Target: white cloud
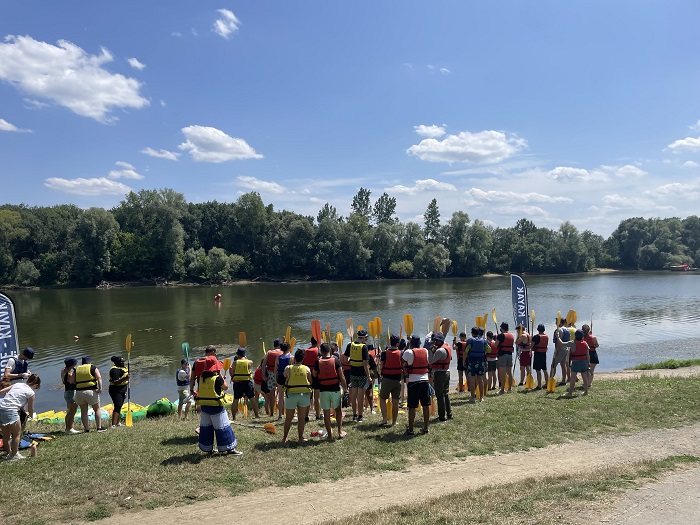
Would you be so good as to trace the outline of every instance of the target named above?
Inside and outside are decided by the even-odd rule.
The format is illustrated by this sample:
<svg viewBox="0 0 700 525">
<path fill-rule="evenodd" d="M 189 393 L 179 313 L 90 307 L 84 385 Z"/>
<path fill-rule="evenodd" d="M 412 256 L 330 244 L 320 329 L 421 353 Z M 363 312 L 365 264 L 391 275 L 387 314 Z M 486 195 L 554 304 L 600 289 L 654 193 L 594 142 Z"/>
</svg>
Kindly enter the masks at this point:
<svg viewBox="0 0 700 525">
<path fill-rule="evenodd" d="M 117 170 L 111 170 L 107 176 L 111 179 L 118 179 L 122 178 L 140 180 L 145 178 L 143 175 L 139 174 L 131 164 L 122 161 L 118 161 L 114 164 L 123 169 Z"/>
<path fill-rule="evenodd" d="M 127 59 L 128 62 L 131 67 L 138 70 L 142 70 L 146 68 L 146 65 L 142 63 L 137 59 L 132 57 Z"/>
<path fill-rule="evenodd" d="M 642 177 L 649 174 L 647 172 L 633 165 L 628 164 L 621 166 L 612 166 L 602 165 L 600 169 L 602 171 L 616 177 L 621 178 L 633 177 L 636 178 Z"/>
<path fill-rule="evenodd" d="M 44 185 L 51 189 L 71 194 L 90 196 L 103 195 L 123 195 L 132 191 L 131 188 L 121 183 L 105 178 L 92 178 L 88 179 L 82 178 L 71 179 L 57 178 L 49 178 L 45 180 Z"/>
<path fill-rule="evenodd" d="M 161 149 L 157 151 L 150 147 L 146 147 L 145 149 L 141 150 L 141 153 L 148 155 L 152 157 L 165 159 L 170 160 L 177 161 L 181 154 L 176 152 L 172 152 L 167 150 Z"/>
<path fill-rule="evenodd" d="M 685 137 L 687 138 L 676 140 L 667 147 L 676 154 L 684 150 L 693 151 L 700 151 L 700 137 L 696 138 L 692 137 Z"/>
<path fill-rule="evenodd" d="M 389 193 L 394 193 L 412 195 L 426 191 L 456 191 L 457 188 L 453 185 L 449 183 L 440 182 L 433 179 L 425 179 L 421 180 L 416 180 L 415 185 L 411 186 L 398 185 L 388 188 L 383 190 Z"/>
<path fill-rule="evenodd" d="M 610 177 L 623 178 L 638 178 L 647 175 L 647 172 L 633 165 L 628 164 L 621 166 L 612 166 L 602 165 L 599 169 L 590 170 L 579 168 L 559 166 L 549 171 L 546 176 L 559 182 L 569 183 L 576 182 L 604 182 L 610 180 Z"/>
<path fill-rule="evenodd" d="M 31 130 L 19 128 L 5 120 L 1 118 L 0 119 L 0 131 L 16 132 L 20 133 L 27 132 L 31 132 Z"/>
<path fill-rule="evenodd" d="M 41 109 L 49 106 L 49 104 L 36 100 L 28 98 L 24 98 L 23 100 L 25 103 L 25 108 L 33 110 L 37 109 Z"/>
<path fill-rule="evenodd" d="M 231 137 L 222 131 L 212 127 L 193 125 L 181 129 L 187 140 L 178 146 L 182 151 L 188 151 L 195 161 L 218 163 L 234 160 L 264 158 L 259 154 L 242 139 Z"/>
<path fill-rule="evenodd" d="M 527 205 L 519 207 L 518 211 L 523 214 L 527 216 L 546 216 L 549 214 L 545 210 L 537 206 L 528 206 Z"/>
<path fill-rule="evenodd" d="M 129 163 L 122 161 L 118 161 L 114 164 L 117 166 L 126 169 L 135 169 L 134 166 Z"/>
<path fill-rule="evenodd" d="M 699 119 L 696 123 L 690 126 L 689 127 L 690 130 L 696 132 L 700 131 L 700 121 Z"/>
<path fill-rule="evenodd" d="M 472 188 L 469 190 L 465 191 L 466 201 L 468 205 L 475 205 L 497 203 L 501 204 L 506 203 L 509 205 L 518 204 L 538 203 L 551 204 L 567 204 L 575 202 L 570 198 L 566 197 L 552 196 L 533 192 L 527 193 L 492 190 L 486 191 L 476 188 Z"/>
<path fill-rule="evenodd" d="M 422 160 L 433 162 L 458 162 L 479 164 L 498 163 L 514 155 L 527 147 L 527 141 L 523 139 L 497 131 L 490 130 L 473 133 L 465 131 L 455 135 L 449 135 L 441 141 L 431 138 L 424 139 L 419 144 L 411 146 L 406 153 L 413 155 Z"/>
<path fill-rule="evenodd" d="M 234 32 L 238 30 L 240 22 L 234 14 L 233 12 L 227 9 L 221 9 L 217 10 L 220 16 L 214 23 L 213 31 L 217 34 L 226 39 Z"/>
<path fill-rule="evenodd" d="M 551 178 L 559 182 L 563 182 L 568 183 L 578 181 L 586 181 L 593 180 L 591 173 L 587 170 L 582 168 L 566 167 L 560 166 L 551 170 L 547 173 L 547 177 Z"/>
<path fill-rule="evenodd" d="M 111 111 L 118 108 L 142 108 L 149 105 L 149 101 L 139 94 L 141 85 L 137 80 L 118 74 L 114 74 L 101 67 L 105 64 L 112 61 L 113 57 L 107 49 L 102 48 L 100 55 L 89 55 L 79 47 L 65 40 L 59 40 L 57 46 L 37 41 L 28 36 L 8 36 L 0 46 L 0 79 L 7 81 L 22 91 L 32 96 L 45 98 L 69 109 L 77 114 L 103 122 L 113 121 L 117 118 L 109 115 Z"/>
<path fill-rule="evenodd" d="M 696 168 L 700 167 L 700 163 L 693 161 L 687 161 L 683 163 L 681 167 L 684 168 Z"/>
<path fill-rule="evenodd" d="M 414 130 L 418 135 L 431 138 L 438 138 L 443 136 L 446 132 L 444 126 L 430 125 L 417 125 L 419 126 L 414 126 Z"/>
<path fill-rule="evenodd" d="M 451 73 L 451 71 L 449 69 L 445 68 L 440 68 L 439 71 L 441 74 L 446 75 L 450 75 Z"/>
<path fill-rule="evenodd" d="M 278 194 L 284 193 L 286 190 L 283 186 L 273 181 L 264 181 L 251 176 L 238 176 L 237 180 L 240 186 L 257 191 Z"/>
</svg>

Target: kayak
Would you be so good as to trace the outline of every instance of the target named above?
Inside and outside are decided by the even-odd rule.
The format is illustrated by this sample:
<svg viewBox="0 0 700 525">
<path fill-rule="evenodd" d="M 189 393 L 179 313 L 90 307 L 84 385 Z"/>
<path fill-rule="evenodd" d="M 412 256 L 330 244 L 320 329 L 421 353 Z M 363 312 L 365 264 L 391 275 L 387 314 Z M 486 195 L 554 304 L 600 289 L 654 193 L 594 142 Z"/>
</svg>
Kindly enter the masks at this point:
<svg viewBox="0 0 700 525">
<path fill-rule="evenodd" d="M 66 410 L 56 412 L 51 410 L 37 414 L 35 420 L 39 422 L 51 424 L 65 424 Z M 136 421 L 146 418 L 146 407 L 132 402 L 131 404 L 132 418 Z M 110 420 L 114 407 L 112 403 L 101 407 L 101 420 Z M 95 417 L 94 410 L 90 407 L 88 410 L 88 415 L 89 421 L 94 421 Z M 127 409 L 127 404 L 125 403 L 120 412 L 122 420 L 126 417 Z M 75 423 L 79 422 L 81 418 L 81 411 L 79 408 L 75 415 Z"/>
<path fill-rule="evenodd" d="M 150 404 L 146 409 L 146 417 L 157 417 L 174 413 L 177 409 L 177 405 L 171 402 L 170 402 L 168 398 L 162 398 Z"/>
</svg>

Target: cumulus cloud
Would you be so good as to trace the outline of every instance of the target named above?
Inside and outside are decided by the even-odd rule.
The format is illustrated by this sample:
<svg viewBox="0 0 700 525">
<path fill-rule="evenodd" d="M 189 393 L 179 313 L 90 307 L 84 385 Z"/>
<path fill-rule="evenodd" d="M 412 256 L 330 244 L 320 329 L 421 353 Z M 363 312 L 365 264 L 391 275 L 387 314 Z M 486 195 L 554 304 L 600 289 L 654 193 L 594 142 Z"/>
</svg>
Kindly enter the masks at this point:
<svg viewBox="0 0 700 525">
<path fill-rule="evenodd" d="M 489 130 L 473 133 L 465 131 L 455 135 L 449 135 L 442 140 L 431 138 L 424 139 L 419 144 L 411 146 L 407 151 L 409 155 L 414 155 L 422 160 L 432 162 L 456 162 L 482 164 L 498 163 L 514 155 L 527 147 L 527 141 L 512 135 L 507 136 L 504 132 Z"/>
<path fill-rule="evenodd" d="M 240 22 L 234 14 L 233 12 L 227 9 L 221 9 L 217 10 L 220 16 L 214 23 L 213 31 L 217 34 L 226 39 L 234 32 L 238 30 Z"/>
<path fill-rule="evenodd" d="M 456 191 L 457 188 L 453 185 L 449 183 L 440 182 L 433 179 L 425 179 L 421 180 L 416 180 L 414 185 L 412 186 L 397 185 L 389 188 L 385 188 L 384 192 L 393 193 L 412 195 L 426 191 Z"/>
<path fill-rule="evenodd" d="M 134 166 L 126 162 L 118 161 L 114 164 L 121 169 L 117 170 L 111 170 L 108 175 L 109 178 L 114 180 L 122 178 L 140 180 L 146 178 L 140 174 L 136 171 Z"/>
<path fill-rule="evenodd" d="M 264 181 L 251 176 L 238 176 L 237 180 L 240 186 L 257 191 L 278 194 L 284 193 L 286 190 L 283 186 L 273 181 Z"/>
<path fill-rule="evenodd" d="M 689 151 L 693 152 L 700 151 L 700 137 L 695 138 L 693 137 L 686 137 L 686 138 L 677 140 L 672 143 L 668 145 L 668 149 L 675 153 L 679 153 L 683 151 Z"/>
<path fill-rule="evenodd" d="M 451 71 L 449 69 L 445 68 L 440 68 L 439 71 L 441 74 L 446 75 L 450 75 L 451 73 Z"/>
<path fill-rule="evenodd" d="M 637 178 L 642 177 L 648 174 L 647 172 L 641 169 L 636 166 L 627 164 L 629 165 L 617 166 L 609 166 L 605 165 L 601 166 L 600 170 L 613 176 L 620 178 L 626 178 L 630 177 Z"/>
<path fill-rule="evenodd" d="M 132 57 L 127 59 L 128 62 L 131 67 L 138 70 L 142 70 L 146 68 L 146 65 L 142 63 L 137 59 Z"/>
<path fill-rule="evenodd" d="M 700 121 L 699 119 L 696 123 L 688 127 L 692 131 L 700 131 Z"/>
<path fill-rule="evenodd" d="M 683 163 L 681 167 L 684 168 L 696 168 L 700 167 L 700 163 L 693 161 L 687 161 Z"/>
<path fill-rule="evenodd" d="M 573 203 L 572 198 L 557 196 L 551 196 L 532 192 L 526 193 L 522 192 L 504 191 L 495 190 L 485 191 L 478 188 L 472 188 L 469 190 L 465 191 L 466 202 L 470 205 L 475 205 L 496 203 L 509 205 L 516 204 L 542 203 L 545 204 L 566 204 Z"/>
<path fill-rule="evenodd" d="M 152 157 L 165 159 L 169 160 L 178 161 L 179 157 L 181 154 L 176 152 L 172 152 L 164 149 L 156 150 L 150 147 L 147 147 L 140 151 L 142 153 Z"/>
<path fill-rule="evenodd" d="M 116 120 L 110 113 L 115 109 L 132 108 L 139 109 L 149 105 L 149 101 L 140 94 L 141 84 L 135 79 L 112 73 L 101 66 L 114 60 L 108 49 L 102 48 L 100 55 L 90 55 L 74 44 L 65 40 L 59 40 L 56 46 L 35 40 L 28 36 L 7 36 L 4 43 L 0 43 L 0 80 L 5 80 L 21 91 L 31 96 L 47 99 L 80 115 L 104 122 Z"/>
<path fill-rule="evenodd" d="M 547 177 L 551 178 L 559 182 L 563 182 L 567 183 L 579 181 L 587 181 L 592 180 L 592 174 L 587 170 L 582 168 L 566 167 L 560 166 L 551 170 L 547 173 Z"/>
<path fill-rule="evenodd" d="M 193 125 L 181 129 L 187 140 L 178 146 L 181 150 L 189 152 L 194 161 L 218 163 L 234 160 L 264 158 L 259 154 L 242 139 L 229 136 L 222 131 L 212 127 Z"/>
<path fill-rule="evenodd" d="M 118 161 L 114 164 L 117 166 L 126 169 L 135 169 L 134 166 L 129 163 L 122 161 Z"/>
<path fill-rule="evenodd" d="M 92 178 L 88 179 L 82 178 L 71 179 L 59 178 L 49 178 L 45 180 L 44 185 L 48 188 L 66 193 L 86 196 L 109 195 L 123 195 L 132 191 L 131 188 L 121 183 L 104 178 Z"/>
<path fill-rule="evenodd" d="M 430 125 L 417 125 L 419 126 L 414 126 L 414 130 L 418 135 L 431 138 L 438 138 L 443 136 L 446 132 L 444 126 Z"/>
<path fill-rule="evenodd" d="M 17 132 L 21 133 L 26 132 L 31 132 L 31 130 L 18 128 L 18 127 L 5 120 L 1 118 L 0 119 L 0 131 Z"/>
<path fill-rule="evenodd" d="M 647 175 L 647 172 L 633 165 L 628 164 L 621 166 L 613 166 L 603 165 L 599 168 L 590 170 L 579 168 L 559 166 L 546 173 L 547 177 L 563 183 L 582 182 L 602 182 L 610 180 L 611 177 L 622 178 L 638 178 Z"/>
</svg>

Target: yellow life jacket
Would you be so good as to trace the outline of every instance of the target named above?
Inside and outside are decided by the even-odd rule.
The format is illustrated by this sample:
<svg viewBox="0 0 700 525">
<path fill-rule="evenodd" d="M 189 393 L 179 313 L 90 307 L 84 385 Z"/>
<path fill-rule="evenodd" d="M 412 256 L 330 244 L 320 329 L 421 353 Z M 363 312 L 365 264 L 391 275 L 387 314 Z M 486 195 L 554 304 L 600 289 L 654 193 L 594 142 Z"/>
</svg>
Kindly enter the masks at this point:
<svg viewBox="0 0 700 525">
<path fill-rule="evenodd" d="M 127 385 L 129 381 L 128 376 L 128 369 L 124 367 L 120 367 L 114 366 L 110 371 L 110 379 L 109 384 L 112 386 L 122 386 Z M 123 375 L 118 379 L 116 381 L 111 379 L 111 370 L 115 369 L 123 371 Z"/>
<path fill-rule="evenodd" d="M 97 380 L 95 376 L 91 373 L 92 364 L 83 364 L 76 367 L 76 372 L 75 376 L 76 380 L 76 390 L 86 390 L 95 389 L 97 386 Z"/>
<path fill-rule="evenodd" d="M 311 384 L 307 375 L 308 367 L 302 364 L 295 364 L 287 367 L 287 370 L 289 370 L 288 377 L 285 384 L 287 393 L 302 393 L 311 392 Z"/>
<path fill-rule="evenodd" d="M 364 367 L 363 363 L 362 350 L 365 345 L 362 343 L 352 342 L 350 348 L 349 362 L 350 366 L 355 367 Z"/>
<path fill-rule="evenodd" d="M 199 389 L 197 395 L 196 404 L 206 406 L 224 406 L 224 400 L 225 392 L 222 390 L 220 394 L 216 394 L 215 385 L 218 375 L 214 375 L 206 378 L 200 378 L 199 385 Z"/>
<path fill-rule="evenodd" d="M 232 378 L 234 382 L 244 382 L 251 381 L 252 377 L 251 373 L 249 369 L 249 363 L 252 361 L 242 358 L 235 361 L 234 373 Z"/>
</svg>

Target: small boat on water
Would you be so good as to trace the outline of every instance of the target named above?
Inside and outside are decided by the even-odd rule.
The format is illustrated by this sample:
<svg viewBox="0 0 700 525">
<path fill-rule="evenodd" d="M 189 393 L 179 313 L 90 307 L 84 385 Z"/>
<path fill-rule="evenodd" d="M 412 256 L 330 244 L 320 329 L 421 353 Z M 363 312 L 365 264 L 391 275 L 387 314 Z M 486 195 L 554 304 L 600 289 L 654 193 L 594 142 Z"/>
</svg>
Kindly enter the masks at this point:
<svg viewBox="0 0 700 525">
<path fill-rule="evenodd" d="M 692 271 L 696 271 L 697 269 L 695 266 L 687 264 L 680 264 L 678 265 L 670 265 L 667 269 L 671 271 L 679 271 L 683 272 Z"/>
</svg>

